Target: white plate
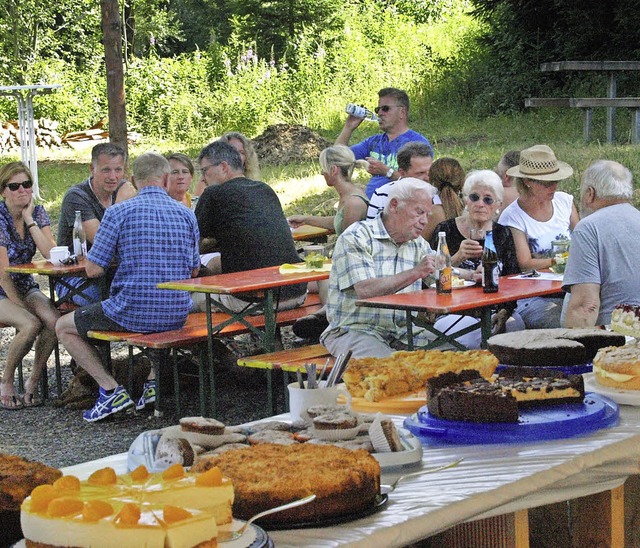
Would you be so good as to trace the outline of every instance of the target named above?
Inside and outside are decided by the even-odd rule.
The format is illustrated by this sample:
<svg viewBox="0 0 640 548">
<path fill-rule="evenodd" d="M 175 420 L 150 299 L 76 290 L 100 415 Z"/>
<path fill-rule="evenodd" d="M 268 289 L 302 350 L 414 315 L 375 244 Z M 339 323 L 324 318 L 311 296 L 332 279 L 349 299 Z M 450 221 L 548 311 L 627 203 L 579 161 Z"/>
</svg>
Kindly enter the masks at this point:
<svg viewBox="0 0 640 548">
<path fill-rule="evenodd" d="M 636 406 L 640 406 L 640 391 L 619 389 L 612 387 L 601 385 L 595 380 L 595 373 L 583 374 L 585 389 L 588 391 L 596 392 L 609 398 L 618 404 Z"/>
<path fill-rule="evenodd" d="M 407 430 L 402 428 L 397 428 L 404 447 L 404 451 L 381 453 L 372 453 L 372 455 L 379 463 L 382 470 L 421 462 L 423 454 L 423 450 L 420 440 Z"/>
<path fill-rule="evenodd" d="M 262 528 L 252 523 L 240 539 L 217 544 L 221 548 L 259 548 L 268 546 L 269 539 L 267 534 Z M 239 529 L 244 525 L 245 521 L 234 518 L 231 524 L 223 525 L 218 527 L 218 531 L 234 531 Z"/>
<path fill-rule="evenodd" d="M 469 280 L 464 280 L 464 284 L 460 286 L 452 286 L 453 289 L 462 289 L 476 286 L 476 282 Z M 430 285 L 430 288 L 436 288 L 436 284 L 434 283 Z"/>
<path fill-rule="evenodd" d="M 238 539 L 218 544 L 220 547 L 229 548 L 260 548 L 268 546 L 269 538 L 266 532 L 258 526 L 251 524 L 242 536 Z M 246 523 L 242 520 L 234 519 L 231 524 L 223 525 L 218 528 L 219 531 L 232 531 L 240 529 Z M 12 546 L 12 548 L 26 548 L 26 541 L 22 539 Z"/>
</svg>

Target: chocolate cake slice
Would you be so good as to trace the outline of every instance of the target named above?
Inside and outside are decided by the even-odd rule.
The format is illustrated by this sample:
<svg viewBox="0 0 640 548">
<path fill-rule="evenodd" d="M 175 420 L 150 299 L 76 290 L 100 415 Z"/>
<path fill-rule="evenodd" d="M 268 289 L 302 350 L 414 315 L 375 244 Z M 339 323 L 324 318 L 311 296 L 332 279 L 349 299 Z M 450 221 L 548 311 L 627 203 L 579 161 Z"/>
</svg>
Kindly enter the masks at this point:
<svg viewBox="0 0 640 548">
<path fill-rule="evenodd" d="M 431 415 L 443 419 L 476 422 L 517 422 L 519 418 L 519 408 L 525 408 L 583 402 L 585 394 L 582 375 L 565 375 L 561 372 L 530 368 L 507 368 L 491 381 L 486 381 L 475 371 L 464 371 L 459 374 L 449 373 L 430 379 L 427 383 L 427 408 Z"/>
</svg>

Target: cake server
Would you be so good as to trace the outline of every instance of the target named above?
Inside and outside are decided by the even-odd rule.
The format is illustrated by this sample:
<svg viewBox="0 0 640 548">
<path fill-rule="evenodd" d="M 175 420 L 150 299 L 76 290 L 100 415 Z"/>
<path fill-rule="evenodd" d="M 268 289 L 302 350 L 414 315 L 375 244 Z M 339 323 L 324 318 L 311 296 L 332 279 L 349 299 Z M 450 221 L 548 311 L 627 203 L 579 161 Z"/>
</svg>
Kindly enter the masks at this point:
<svg viewBox="0 0 640 548">
<path fill-rule="evenodd" d="M 390 484 L 385 484 L 381 485 L 381 490 L 383 494 L 387 494 L 394 491 L 399 482 L 407 478 L 425 474 L 438 472 L 447 469 L 455 467 L 464 460 L 464 458 L 460 458 L 457 460 L 437 467 L 425 469 L 411 473 L 401 475 L 394 481 Z"/>
<path fill-rule="evenodd" d="M 316 498 L 315 493 L 304 498 L 296 500 L 286 504 L 269 509 L 255 515 L 245 522 L 241 528 L 235 531 L 218 531 L 217 543 L 221 543 L 228 542 L 240 538 L 246 531 L 249 526 L 256 520 L 268 515 L 306 504 L 312 501 Z"/>
</svg>

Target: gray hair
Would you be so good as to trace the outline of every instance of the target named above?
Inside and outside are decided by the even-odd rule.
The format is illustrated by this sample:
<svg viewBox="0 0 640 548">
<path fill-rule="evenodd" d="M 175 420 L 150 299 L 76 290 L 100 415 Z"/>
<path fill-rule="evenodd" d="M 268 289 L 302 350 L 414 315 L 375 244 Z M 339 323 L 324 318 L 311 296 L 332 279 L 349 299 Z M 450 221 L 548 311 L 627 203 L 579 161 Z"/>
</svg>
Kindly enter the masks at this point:
<svg viewBox="0 0 640 548">
<path fill-rule="evenodd" d="M 97 167 L 98 160 L 101 155 L 105 155 L 113 158 L 119 156 L 123 158 L 123 161 L 126 160 L 126 155 L 124 149 L 120 146 L 114 143 L 109 142 L 105 143 L 100 143 L 96 145 L 92 148 L 91 158 L 91 162 L 94 168 Z"/>
<path fill-rule="evenodd" d="M 319 161 L 321 168 L 324 172 L 329 172 L 331 166 L 336 166 L 340 169 L 341 173 L 345 180 L 350 181 L 355 167 L 367 169 L 370 164 L 365 160 L 356 160 L 353 152 L 348 146 L 342 145 L 334 145 L 321 151 L 319 157 Z"/>
<path fill-rule="evenodd" d="M 505 175 L 507 170 L 520 164 L 520 151 L 516 150 L 512 150 L 505 153 L 500 160 L 496 168 L 496 172 L 501 178 Z"/>
<path fill-rule="evenodd" d="M 243 172 L 243 168 L 242 159 L 237 149 L 227 142 L 219 140 L 217 140 L 204 147 L 198 157 L 198 161 L 200 164 L 205 157 L 212 165 L 218 165 L 223 162 L 227 163 L 232 170 L 235 171 Z"/>
<path fill-rule="evenodd" d="M 137 186 L 143 185 L 148 182 L 161 180 L 164 175 L 169 174 L 170 170 L 170 165 L 167 159 L 163 156 L 155 152 L 146 152 L 136 158 L 133 163 L 133 175 Z"/>
<path fill-rule="evenodd" d="M 606 160 L 597 160 L 590 165 L 584 172 L 581 190 L 584 193 L 589 187 L 593 188 L 598 198 L 605 199 L 618 199 L 630 200 L 633 196 L 633 177 L 629 169 L 628 169 L 618 162 Z"/>
<path fill-rule="evenodd" d="M 388 194 L 388 199 L 384 209 L 384 214 L 388 213 L 391 201 L 395 198 L 399 202 L 407 202 L 415 200 L 415 196 L 417 192 L 422 191 L 427 193 L 430 199 L 437 194 L 436 188 L 432 185 L 420 179 L 410 177 L 399 179 L 394 185 L 391 185 Z"/>
<path fill-rule="evenodd" d="M 467 197 L 471 193 L 478 187 L 484 187 L 490 190 L 493 194 L 497 201 L 502 202 L 504 193 L 504 190 L 501 179 L 497 173 L 491 170 L 475 170 L 468 174 L 462 189 L 463 194 Z"/>
</svg>

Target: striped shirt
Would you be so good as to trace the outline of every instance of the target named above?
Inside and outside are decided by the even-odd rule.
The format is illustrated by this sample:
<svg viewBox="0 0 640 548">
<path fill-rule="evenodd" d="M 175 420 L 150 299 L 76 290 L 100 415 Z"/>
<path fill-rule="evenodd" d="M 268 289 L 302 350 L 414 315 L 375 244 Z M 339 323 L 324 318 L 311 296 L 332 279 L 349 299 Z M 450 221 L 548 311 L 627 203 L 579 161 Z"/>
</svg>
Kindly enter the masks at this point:
<svg viewBox="0 0 640 548">
<path fill-rule="evenodd" d="M 357 282 L 394 275 L 413 268 L 426 254 L 434 254 L 429 243 L 420 236 L 398 246 L 390 237 L 382 221 L 382 217 L 378 216 L 372 221 L 360 221 L 347 228 L 337 240 L 332 259 L 327 308 L 327 316 L 330 326 L 323 336 L 337 330 L 353 330 L 366 332 L 389 344 L 395 340 L 408 343 L 405 311 L 355 306 L 357 296 L 354 287 Z M 433 338 L 429 332 L 420 328 L 414 328 L 414 339 L 416 346 L 425 345 Z M 420 279 L 398 292 L 402 293 L 419 290 L 423 287 Z"/>
<path fill-rule="evenodd" d="M 126 329 L 135 332 L 156 332 L 182 328 L 192 305 L 189 292 L 157 289 L 156 285 L 161 282 L 191 278 L 192 270 L 200 266 L 198 226 L 193 212 L 168 196 L 164 189 L 154 186 L 146 186 L 141 189 L 137 196 L 108 208 L 101 222 L 92 247 L 88 254 L 88 259 L 105 269 L 117 261 L 117 269 L 111 286 L 109 298 L 101 303 L 105 315 Z"/>
<path fill-rule="evenodd" d="M 389 189 L 397 182 L 403 180 L 398 178 L 398 181 L 392 181 L 381 186 L 375 190 L 369 201 L 366 219 L 370 220 L 376 217 L 384 208 L 388 200 Z M 433 205 L 441 205 L 442 201 L 438 195 L 434 195 L 432 199 Z"/>
</svg>

